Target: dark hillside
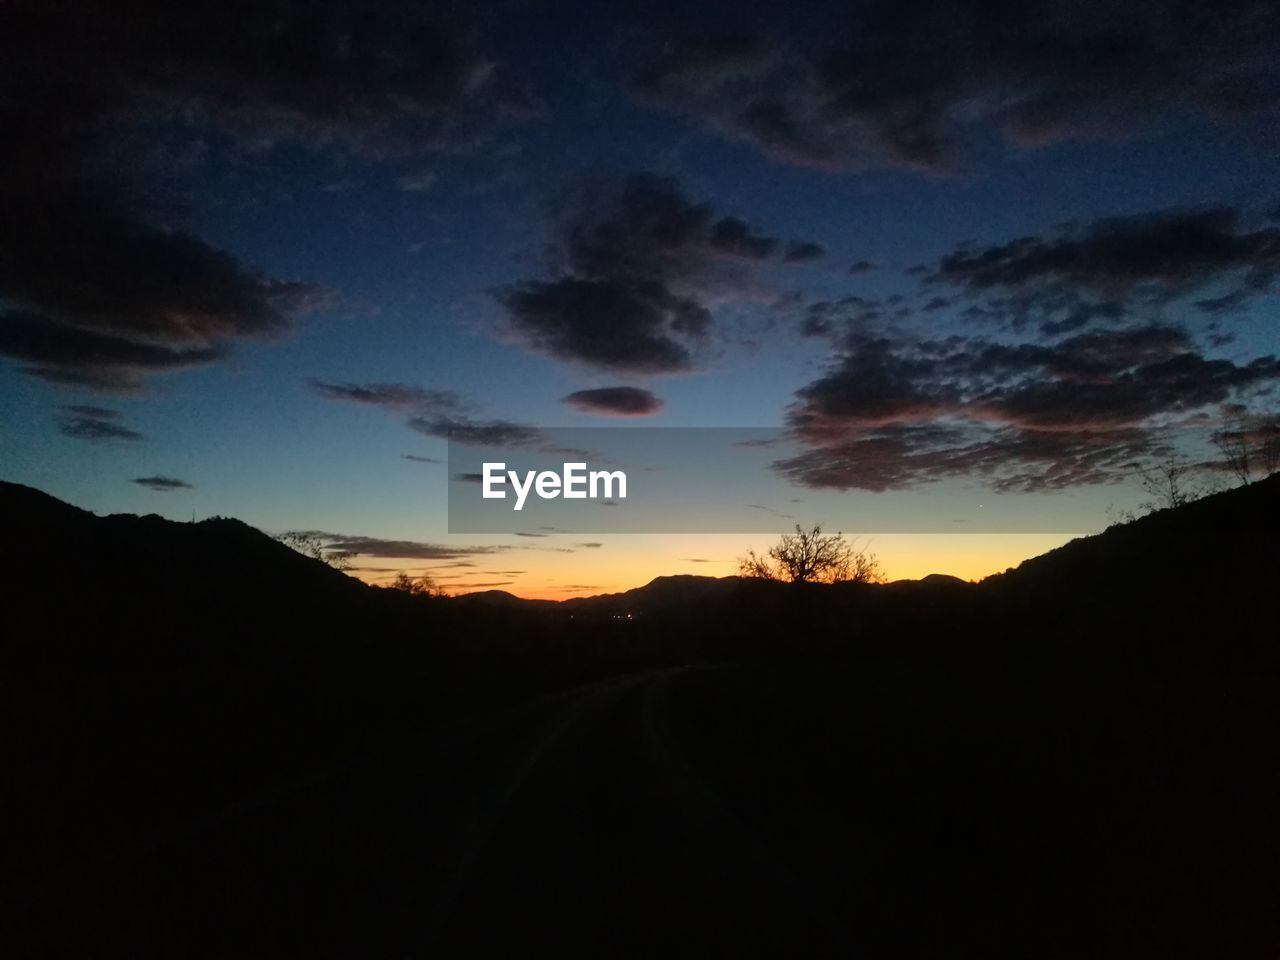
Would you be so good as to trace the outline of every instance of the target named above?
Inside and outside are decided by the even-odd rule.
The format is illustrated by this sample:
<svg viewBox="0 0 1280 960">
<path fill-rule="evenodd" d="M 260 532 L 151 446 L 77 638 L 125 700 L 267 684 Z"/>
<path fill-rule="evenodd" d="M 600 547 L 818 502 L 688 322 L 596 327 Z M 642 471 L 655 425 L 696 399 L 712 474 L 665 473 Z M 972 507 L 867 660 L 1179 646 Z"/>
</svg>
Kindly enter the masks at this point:
<svg viewBox="0 0 1280 960">
<path fill-rule="evenodd" d="M 4 558 L 4 771 L 10 791 L 2 896 L 20 912 L 28 956 L 104 956 L 403 956 L 417 940 L 425 903 L 450 918 L 445 956 L 556 946 L 563 955 L 702 953 L 719 944 L 738 956 L 775 955 L 789 945 L 815 955 L 1271 957 L 1280 943 L 1280 748 L 1280 666 L 1274 629 L 1280 482 L 1271 479 L 1083 538 L 975 586 L 942 576 L 885 585 L 796 586 L 734 578 L 664 577 L 622 594 L 550 604 L 495 594 L 440 601 L 366 587 L 232 519 L 177 524 L 154 517 L 96 517 L 28 488 L 0 485 L 0 519 L 14 535 Z M 503 797 L 488 828 L 478 811 Z"/>
</svg>

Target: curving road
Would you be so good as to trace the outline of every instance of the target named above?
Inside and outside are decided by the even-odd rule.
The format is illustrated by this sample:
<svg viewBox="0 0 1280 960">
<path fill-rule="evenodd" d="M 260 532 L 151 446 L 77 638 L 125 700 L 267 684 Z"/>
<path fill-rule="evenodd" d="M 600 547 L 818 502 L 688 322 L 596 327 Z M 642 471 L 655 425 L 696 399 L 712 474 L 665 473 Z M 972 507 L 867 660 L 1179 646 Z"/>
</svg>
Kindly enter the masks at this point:
<svg viewBox="0 0 1280 960">
<path fill-rule="evenodd" d="M 221 815 L 165 831 L 72 878 L 31 908 L 33 946 L 43 956 L 294 957 L 493 957 L 539 949 L 588 956 L 800 956 L 852 954 L 849 936 L 689 758 L 671 722 L 671 694 L 689 674 L 683 668 L 624 677 L 537 699 L 429 736 L 401 756 L 363 759 L 243 801 Z"/>
</svg>

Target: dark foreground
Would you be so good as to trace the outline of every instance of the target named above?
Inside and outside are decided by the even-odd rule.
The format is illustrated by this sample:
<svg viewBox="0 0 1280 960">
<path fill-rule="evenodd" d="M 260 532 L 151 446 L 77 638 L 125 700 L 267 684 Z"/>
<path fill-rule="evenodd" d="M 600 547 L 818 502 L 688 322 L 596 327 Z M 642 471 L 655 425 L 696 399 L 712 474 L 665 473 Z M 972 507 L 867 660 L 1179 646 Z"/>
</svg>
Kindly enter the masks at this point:
<svg viewBox="0 0 1280 960">
<path fill-rule="evenodd" d="M 36 547 L 10 560 L 4 701 L 6 812 L 3 955 L 22 957 L 486 957 L 551 951 L 567 956 L 1274 957 L 1280 949 L 1280 661 L 1275 640 L 1279 487 L 1274 482 L 1197 503 L 1070 546 L 977 587 L 941 581 L 873 588 L 791 589 L 729 581 L 659 581 L 641 593 L 562 610 L 419 600 L 365 589 L 231 522 L 192 525 L 89 516 L 15 487 L 3 490 L 8 523 Z"/>
</svg>

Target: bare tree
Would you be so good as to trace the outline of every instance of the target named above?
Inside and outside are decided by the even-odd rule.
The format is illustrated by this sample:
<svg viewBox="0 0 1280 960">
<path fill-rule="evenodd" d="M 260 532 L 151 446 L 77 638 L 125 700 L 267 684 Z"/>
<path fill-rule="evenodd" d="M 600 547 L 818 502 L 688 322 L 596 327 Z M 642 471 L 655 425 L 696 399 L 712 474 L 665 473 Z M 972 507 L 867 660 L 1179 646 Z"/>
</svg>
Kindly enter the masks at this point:
<svg viewBox="0 0 1280 960">
<path fill-rule="evenodd" d="M 1223 458 L 1224 464 L 1228 470 L 1244 486 L 1252 481 L 1253 466 L 1251 462 L 1252 447 L 1247 430 L 1241 428 L 1237 422 L 1230 422 L 1228 427 L 1215 433 L 1212 439 Z"/>
<path fill-rule="evenodd" d="M 1150 499 L 1141 506 L 1148 512 L 1179 507 L 1199 498 L 1203 493 L 1195 481 L 1196 466 L 1175 457 L 1171 457 L 1161 462 L 1153 464 L 1134 464 L 1141 487 Z"/>
<path fill-rule="evenodd" d="M 846 541 L 841 533 L 823 534 L 820 524 L 806 530 L 797 524 L 794 534 L 785 534 L 763 557 L 752 550 L 739 559 L 739 572 L 741 576 L 777 580 L 795 583 L 820 582 L 824 583 L 853 582 L 873 583 L 883 581 L 883 576 L 875 555 Z"/>
<path fill-rule="evenodd" d="M 1273 475 L 1280 467 L 1280 417 L 1251 416 L 1238 412 L 1229 416 L 1223 428 L 1212 435 L 1213 442 L 1222 455 L 1225 467 L 1243 484 L 1249 484 L 1255 477 L 1261 479 Z"/>
<path fill-rule="evenodd" d="M 399 571 L 390 585 L 390 588 L 416 596 L 444 597 L 448 595 L 429 574 L 424 573 L 417 577 L 412 577 L 403 571 Z"/>
<path fill-rule="evenodd" d="M 278 535 L 275 539 L 305 556 L 322 562 L 340 571 L 348 571 L 355 554 L 347 551 L 330 550 L 320 537 L 310 533 L 295 531 L 290 531 Z"/>
</svg>

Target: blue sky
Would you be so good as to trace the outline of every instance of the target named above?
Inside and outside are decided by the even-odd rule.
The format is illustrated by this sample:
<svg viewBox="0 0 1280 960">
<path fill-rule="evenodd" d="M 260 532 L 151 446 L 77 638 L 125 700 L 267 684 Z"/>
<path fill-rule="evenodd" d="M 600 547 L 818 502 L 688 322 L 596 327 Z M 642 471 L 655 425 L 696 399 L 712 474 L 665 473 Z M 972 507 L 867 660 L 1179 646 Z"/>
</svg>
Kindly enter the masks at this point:
<svg viewBox="0 0 1280 960">
<path fill-rule="evenodd" d="M 452 396 L 431 415 L 479 425 L 769 426 L 793 429 L 814 453 L 785 478 L 838 514 L 841 490 L 860 504 L 918 494 L 1027 509 L 1028 496 L 1084 533 L 1140 498 L 1123 464 L 1178 454 L 1203 460 L 1209 438 L 1233 417 L 1275 415 L 1280 191 L 1275 170 L 1277 76 L 1263 42 L 1276 19 L 1261 3 L 1194 25 L 1173 4 L 1103 5 L 1097 18 L 1030 3 L 1011 25 L 996 4 L 916 5 L 912 27 L 867 5 L 863 28 L 843 8 L 624 6 L 586 10 L 567 4 L 397 5 L 371 18 L 363 5 L 331 1 L 316 5 L 270 4 L 259 22 L 229 22 L 212 6 L 137 22 L 130 7 L 93 6 L 82 24 L 21 2 L 9 14 L 11 75 L 38 94 L 2 116 L 23 146 L 3 169 L 5 197 L 18 211 L 0 237 L 0 384 L 3 475 L 96 511 L 239 516 L 268 530 L 305 529 L 465 547 L 445 532 L 445 466 L 402 459 L 445 456 L 441 430 L 406 427 L 424 409 L 375 391 L 355 401 L 316 385 L 406 386 Z M 590 567 L 613 563 L 612 587 L 680 565 L 682 543 L 591 551 Z M 628 419 L 565 405 L 568 393 L 622 386 L 650 392 L 655 413 Z M 209 351 L 206 359 L 143 359 L 154 348 Z M 107 43 L 86 53 L 73 42 L 86 29 L 104 29 Z M 1109 307 L 1070 327 L 1062 321 L 1079 305 Z M 380 570 L 423 560 L 394 556 L 362 561 Z M 48 66 L 51 43 L 83 51 Z M 508 588 L 547 593 L 544 576 Z M 529 569 L 569 562 L 531 555 Z M 157 475 L 187 486 L 139 485 Z"/>
</svg>

